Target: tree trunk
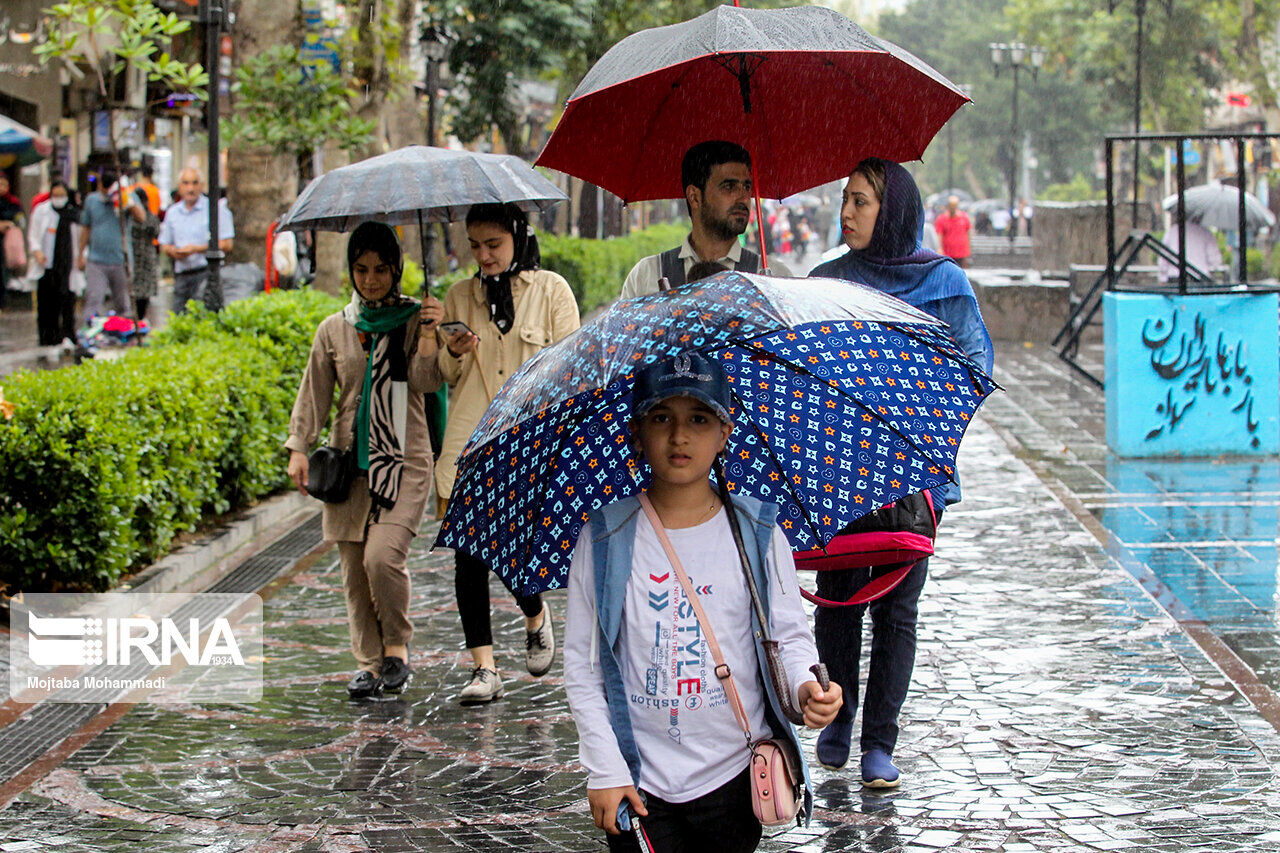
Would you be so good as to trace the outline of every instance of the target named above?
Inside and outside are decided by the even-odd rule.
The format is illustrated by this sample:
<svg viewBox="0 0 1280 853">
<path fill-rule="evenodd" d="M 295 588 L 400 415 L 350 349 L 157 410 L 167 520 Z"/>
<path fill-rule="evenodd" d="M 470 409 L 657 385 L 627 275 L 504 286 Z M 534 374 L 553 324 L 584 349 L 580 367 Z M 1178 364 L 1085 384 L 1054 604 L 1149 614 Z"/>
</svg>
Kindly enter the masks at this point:
<svg viewBox="0 0 1280 853">
<path fill-rule="evenodd" d="M 298 178 L 296 166 L 290 157 L 277 155 L 266 149 L 247 149 L 237 146 L 230 150 L 227 165 L 226 181 L 229 205 L 233 213 L 236 237 L 229 262 L 250 262 L 265 266 L 265 236 L 271 222 L 284 212 L 296 197 Z M 301 31 L 297 3 L 278 0 L 240 0 L 237 9 L 237 21 L 231 32 L 233 41 L 233 61 L 238 64 L 280 42 L 300 43 Z"/>
</svg>

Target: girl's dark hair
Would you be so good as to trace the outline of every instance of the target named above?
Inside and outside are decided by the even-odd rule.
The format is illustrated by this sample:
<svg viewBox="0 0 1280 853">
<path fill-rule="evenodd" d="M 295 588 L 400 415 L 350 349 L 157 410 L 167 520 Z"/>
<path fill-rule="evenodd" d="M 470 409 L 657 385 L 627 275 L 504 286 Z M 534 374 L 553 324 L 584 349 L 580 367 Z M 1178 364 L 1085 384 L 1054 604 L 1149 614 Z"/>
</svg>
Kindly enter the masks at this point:
<svg viewBox="0 0 1280 853">
<path fill-rule="evenodd" d="M 50 182 L 49 188 L 50 192 L 55 189 L 60 187 L 67 191 L 70 194 L 69 188 L 65 181 L 61 179 L 55 179 Z"/>
<path fill-rule="evenodd" d="M 360 224 L 352 233 L 347 245 L 347 257 L 349 272 L 354 287 L 355 277 L 353 267 L 357 259 L 367 251 L 374 251 L 382 261 L 393 268 L 393 287 L 399 284 L 403 270 L 402 251 L 399 240 L 394 230 L 384 223 L 369 221 Z"/>
<path fill-rule="evenodd" d="M 538 269 L 540 265 L 540 250 L 537 239 L 529 222 L 527 214 L 513 203 L 487 203 L 472 206 L 468 211 L 465 222 L 466 227 L 482 223 L 495 225 L 513 236 L 515 271 Z"/>
</svg>

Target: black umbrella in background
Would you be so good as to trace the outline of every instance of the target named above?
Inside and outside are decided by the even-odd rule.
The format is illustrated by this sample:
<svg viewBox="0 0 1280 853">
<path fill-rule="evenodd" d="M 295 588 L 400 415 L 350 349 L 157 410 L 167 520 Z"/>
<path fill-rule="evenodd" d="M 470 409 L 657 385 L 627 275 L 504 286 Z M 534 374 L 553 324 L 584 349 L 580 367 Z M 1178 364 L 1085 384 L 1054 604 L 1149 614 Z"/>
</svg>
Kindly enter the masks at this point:
<svg viewBox="0 0 1280 853">
<path fill-rule="evenodd" d="M 472 205 L 486 203 L 515 203 L 527 212 L 546 210 L 568 197 L 519 157 L 421 146 L 410 146 L 333 170 L 311 181 L 280 221 L 281 229 L 348 231 L 365 221 L 379 221 L 392 225 L 418 225 L 422 243 L 424 295 L 431 294 L 431 275 L 426 225 L 462 219 Z M 427 395 L 428 419 L 433 447 L 441 447 L 447 408 L 447 388 Z"/>
<path fill-rule="evenodd" d="M 431 279 L 427 255 L 426 224 L 462 220 L 472 205 L 486 203 L 514 203 L 526 212 L 545 211 L 568 197 L 520 157 L 422 146 L 410 146 L 333 170 L 311 181 L 280 221 L 280 228 L 294 230 L 350 231 L 362 222 L 374 220 L 393 225 L 419 225 L 424 261 L 424 292 L 430 291 Z"/>
</svg>

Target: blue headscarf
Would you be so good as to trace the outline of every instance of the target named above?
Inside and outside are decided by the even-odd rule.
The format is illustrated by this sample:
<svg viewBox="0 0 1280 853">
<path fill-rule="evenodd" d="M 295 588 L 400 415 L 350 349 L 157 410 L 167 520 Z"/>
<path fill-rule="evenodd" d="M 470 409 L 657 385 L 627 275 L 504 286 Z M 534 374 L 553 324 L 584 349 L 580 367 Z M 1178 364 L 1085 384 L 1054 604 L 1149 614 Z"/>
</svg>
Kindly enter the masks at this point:
<svg viewBox="0 0 1280 853">
<path fill-rule="evenodd" d="M 976 302 L 974 291 L 965 273 L 953 260 L 923 248 L 924 211 L 919 191 L 909 172 L 898 163 L 877 158 L 869 158 L 883 165 L 886 177 L 883 197 L 870 243 L 863 250 L 851 250 L 840 258 L 823 264 L 813 270 L 811 275 L 861 282 L 902 300 L 915 307 L 923 308 L 926 304 L 951 297 L 966 297 Z"/>
</svg>

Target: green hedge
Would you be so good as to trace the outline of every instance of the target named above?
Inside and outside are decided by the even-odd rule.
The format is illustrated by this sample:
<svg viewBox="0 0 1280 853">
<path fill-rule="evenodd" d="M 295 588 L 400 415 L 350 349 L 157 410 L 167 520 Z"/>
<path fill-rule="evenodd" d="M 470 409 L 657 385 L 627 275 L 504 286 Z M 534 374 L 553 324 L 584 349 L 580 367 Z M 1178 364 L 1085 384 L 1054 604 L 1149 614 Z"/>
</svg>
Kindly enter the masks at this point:
<svg viewBox="0 0 1280 853">
<path fill-rule="evenodd" d="M 679 244 L 688 232 L 687 226 L 676 224 L 662 224 L 634 232 L 628 236 L 600 240 L 548 235 L 539 235 L 543 267 L 558 273 L 566 279 L 573 290 L 583 314 L 612 301 L 619 295 L 627 274 L 637 261 L 643 257 L 663 251 Z"/>
<path fill-rule="evenodd" d="M 110 588 L 123 573 L 168 553 L 176 533 L 196 528 L 202 518 L 240 507 L 287 485 L 283 450 L 289 414 L 314 332 L 320 320 L 341 306 L 335 298 L 311 291 L 292 291 L 235 302 L 217 316 L 201 311 L 171 319 L 169 328 L 155 334 L 149 346 L 128 351 L 126 357 L 47 372 L 17 374 L 4 380 L 4 396 L 17 406 L 13 417 L 0 425 L 0 583 L 9 593 Z"/>
</svg>

